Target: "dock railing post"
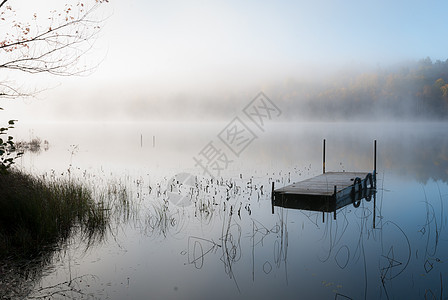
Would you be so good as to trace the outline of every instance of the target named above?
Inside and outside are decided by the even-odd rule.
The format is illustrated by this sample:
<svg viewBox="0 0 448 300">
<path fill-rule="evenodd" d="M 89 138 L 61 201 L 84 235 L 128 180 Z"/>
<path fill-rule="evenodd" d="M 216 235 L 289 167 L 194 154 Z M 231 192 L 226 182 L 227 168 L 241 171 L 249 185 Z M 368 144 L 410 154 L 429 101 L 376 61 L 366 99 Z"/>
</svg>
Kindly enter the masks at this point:
<svg viewBox="0 0 448 300">
<path fill-rule="evenodd" d="M 326 146 L 326 141 L 327 140 L 323 139 L 323 174 L 325 174 L 325 156 L 326 148 L 325 150 Z"/>
<path fill-rule="evenodd" d="M 336 197 L 337 193 L 337 187 L 338 186 L 334 185 L 334 196 L 336 206 L 337 204 L 337 195 Z M 334 220 L 336 220 L 336 210 L 337 210 L 335 207 L 334 214 Z"/>
<path fill-rule="evenodd" d="M 373 176 L 374 188 L 376 188 L 376 177 L 377 161 L 377 140 L 374 140 L 374 163 L 373 174 L 372 174 Z"/>
</svg>

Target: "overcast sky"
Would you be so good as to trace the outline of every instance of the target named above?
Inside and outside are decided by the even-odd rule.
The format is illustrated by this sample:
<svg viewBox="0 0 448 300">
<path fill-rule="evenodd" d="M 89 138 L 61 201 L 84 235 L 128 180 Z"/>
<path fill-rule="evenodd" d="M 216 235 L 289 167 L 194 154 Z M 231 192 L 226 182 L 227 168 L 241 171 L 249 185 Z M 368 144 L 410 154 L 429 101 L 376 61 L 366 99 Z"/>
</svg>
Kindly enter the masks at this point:
<svg viewBox="0 0 448 300">
<path fill-rule="evenodd" d="M 248 95 L 253 95 L 270 84 L 291 78 L 320 76 L 323 70 L 356 66 L 385 66 L 392 63 L 429 57 L 444 60 L 448 58 L 447 51 L 448 47 L 446 15 L 448 8 L 448 1 L 377 0 L 373 1 L 345 0 L 285 1 L 186 1 L 112 0 L 101 9 L 109 17 L 94 50 L 94 54 L 101 63 L 94 74 L 86 78 L 57 78 L 48 83 L 51 89 L 39 95 L 37 99 L 22 100 L 4 105 L 17 119 L 64 119 L 83 120 L 82 112 L 94 107 L 115 106 L 118 112 L 128 99 L 137 99 L 141 102 L 157 104 L 170 98 L 197 97 L 203 93 L 205 99 L 216 93 L 224 100 L 226 93 L 233 94 L 245 90 Z M 61 0 L 34 2 L 38 11 L 52 10 Z M 33 11 L 32 3 L 22 1 L 8 0 L 16 10 Z"/>
</svg>

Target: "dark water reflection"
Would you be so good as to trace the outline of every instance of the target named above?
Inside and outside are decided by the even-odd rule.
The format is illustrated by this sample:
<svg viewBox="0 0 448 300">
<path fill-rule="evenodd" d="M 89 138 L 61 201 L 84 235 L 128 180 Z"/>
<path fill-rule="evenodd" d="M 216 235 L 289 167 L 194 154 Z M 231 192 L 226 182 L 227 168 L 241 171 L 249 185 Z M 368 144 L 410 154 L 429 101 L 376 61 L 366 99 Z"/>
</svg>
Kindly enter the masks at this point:
<svg viewBox="0 0 448 300">
<path fill-rule="evenodd" d="M 54 168 L 63 173 L 69 160 L 79 168 L 78 176 L 107 183 L 110 177 L 121 180 L 132 196 L 135 214 L 113 226 L 106 243 L 92 247 L 86 252 L 79 242 L 71 243 L 64 252 L 46 268 L 30 297 L 40 297 L 45 289 L 75 278 L 77 287 L 83 294 L 67 293 L 67 297 L 111 299 L 273 299 L 447 299 L 448 291 L 442 287 L 448 282 L 447 253 L 448 144 L 444 134 L 448 128 L 446 124 L 273 124 L 217 181 L 200 177 L 192 189 L 187 191 L 194 201 L 192 206 L 180 207 L 169 201 L 173 190 L 171 178 L 177 173 L 185 172 L 199 174 L 191 158 L 220 131 L 221 125 L 203 127 L 196 124 L 170 128 L 153 125 L 104 125 L 102 132 L 111 130 L 121 138 L 122 148 L 119 165 L 115 165 L 117 155 L 116 143 L 91 130 L 92 139 L 66 127 L 60 145 L 57 138 L 60 133 L 44 129 L 50 136 L 41 136 L 50 141 L 52 147 L 38 157 L 25 156 L 21 166 L 39 174 Z M 371 201 L 362 200 L 359 207 L 349 204 L 337 210 L 337 219 L 333 213 L 276 207 L 273 215 L 270 198 L 271 181 L 280 186 L 321 174 L 321 144 L 324 137 L 327 141 L 327 171 L 372 171 L 372 140 L 378 139 L 378 177 L 376 198 Z M 139 143 L 140 131 L 147 137 L 157 132 L 157 147 L 142 148 Z M 80 152 L 72 156 L 68 154 L 69 144 L 79 144 Z M 185 191 L 179 186 L 174 191 Z M 72 140 L 66 140 L 69 131 Z"/>
</svg>

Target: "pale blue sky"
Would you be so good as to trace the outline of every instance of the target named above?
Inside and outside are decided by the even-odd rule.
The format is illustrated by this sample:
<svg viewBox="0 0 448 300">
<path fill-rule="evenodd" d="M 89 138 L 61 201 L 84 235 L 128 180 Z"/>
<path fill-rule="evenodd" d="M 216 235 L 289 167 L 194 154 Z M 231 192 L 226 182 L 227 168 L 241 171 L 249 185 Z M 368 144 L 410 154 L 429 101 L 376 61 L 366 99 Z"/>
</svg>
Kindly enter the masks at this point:
<svg viewBox="0 0 448 300">
<path fill-rule="evenodd" d="M 122 1 L 114 5 L 114 14 L 110 22 L 115 33 L 110 50 L 114 60 L 127 53 L 126 60 L 139 61 L 147 68 L 144 72 L 149 76 L 160 77 L 170 76 L 174 78 L 193 71 L 201 74 L 213 71 L 227 72 L 240 74 L 241 69 L 252 68 L 277 72 L 294 73 L 296 67 L 321 65 L 330 66 L 345 66 L 352 63 L 378 65 L 428 57 L 446 60 L 448 47 L 446 15 L 448 8 L 447 1 L 301 1 Z"/>
</svg>

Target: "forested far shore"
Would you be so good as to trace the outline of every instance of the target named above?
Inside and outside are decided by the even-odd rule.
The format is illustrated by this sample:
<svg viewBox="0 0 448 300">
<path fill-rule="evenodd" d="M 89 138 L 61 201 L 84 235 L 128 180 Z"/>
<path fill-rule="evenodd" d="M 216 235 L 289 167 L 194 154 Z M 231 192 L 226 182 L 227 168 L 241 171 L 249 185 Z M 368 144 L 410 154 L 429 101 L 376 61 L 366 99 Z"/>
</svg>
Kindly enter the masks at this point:
<svg viewBox="0 0 448 300">
<path fill-rule="evenodd" d="M 440 121 L 448 119 L 448 58 L 445 62 L 440 60 L 432 61 L 429 57 L 418 61 L 410 61 L 382 67 L 349 67 L 316 71 L 320 76 L 308 70 L 310 74 L 298 71 L 298 75 L 286 78 L 269 79 L 260 85 L 244 88 L 226 88 L 225 90 L 176 93 L 160 96 L 143 95 L 139 97 L 129 96 L 124 103 L 119 93 L 109 99 L 110 106 L 106 110 L 102 107 L 91 106 L 91 112 L 82 112 L 85 116 L 101 110 L 103 117 L 113 120 L 119 117 L 128 118 L 132 116 L 132 120 L 159 120 L 160 116 L 174 120 L 197 120 L 199 115 L 201 120 L 225 121 L 232 117 L 243 107 L 247 105 L 260 90 L 282 111 L 281 121 L 328 121 L 423 120 Z"/>
<path fill-rule="evenodd" d="M 383 68 L 378 67 L 374 70 L 361 72 L 340 72 L 328 80 L 302 87 L 302 91 L 297 90 L 297 84 L 293 84 L 288 87 L 296 86 L 293 92 L 286 87 L 287 94 L 279 95 L 282 99 L 283 105 L 288 111 L 288 117 L 295 116 L 300 116 L 312 119 L 341 119 L 349 121 L 363 119 L 373 120 L 377 118 L 382 119 L 419 119 L 442 120 L 448 119 L 448 58 L 445 62 L 438 60 L 434 62 L 429 57 L 419 61 Z"/>
</svg>

